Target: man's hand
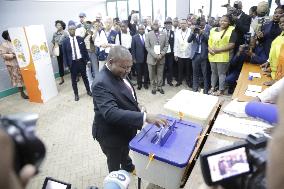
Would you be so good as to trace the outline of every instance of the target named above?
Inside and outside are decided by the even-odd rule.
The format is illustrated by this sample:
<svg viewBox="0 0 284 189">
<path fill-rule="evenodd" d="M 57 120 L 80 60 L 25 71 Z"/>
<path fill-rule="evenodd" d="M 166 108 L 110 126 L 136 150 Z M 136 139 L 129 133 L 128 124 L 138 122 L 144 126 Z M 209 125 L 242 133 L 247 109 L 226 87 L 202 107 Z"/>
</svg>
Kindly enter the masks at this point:
<svg viewBox="0 0 284 189">
<path fill-rule="evenodd" d="M 259 66 L 262 68 L 267 68 L 269 66 L 269 62 L 267 62 L 262 64 Z"/>
<path fill-rule="evenodd" d="M 158 60 L 161 60 L 163 57 L 160 53 L 158 56 Z"/>
<path fill-rule="evenodd" d="M 264 36 L 264 35 L 260 30 L 258 33 L 257 31 L 257 35 L 256 33 L 258 39 L 265 37 Z"/>
<path fill-rule="evenodd" d="M 5 188 L 22 189 L 26 186 L 29 180 L 36 174 L 36 170 L 35 166 L 28 164 L 23 167 L 17 175 L 14 170 L 14 163 L 13 158 L 14 160 L 13 142 L 9 136 L 3 131 L 0 128 L 0 146 L 1 150 L 0 157 L 0 189 Z"/>
<path fill-rule="evenodd" d="M 267 81 L 262 84 L 266 86 L 271 86 L 277 81 L 274 80 L 270 80 L 272 81 Z"/>
<path fill-rule="evenodd" d="M 169 125 L 168 124 L 167 120 L 164 119 L 159 117 L 158 115 L 152 114 L 147 113 L 146 116 L 146 122 L 149 123 L 156 125 L 158 127 L 165 126 Z"/>
</svg>

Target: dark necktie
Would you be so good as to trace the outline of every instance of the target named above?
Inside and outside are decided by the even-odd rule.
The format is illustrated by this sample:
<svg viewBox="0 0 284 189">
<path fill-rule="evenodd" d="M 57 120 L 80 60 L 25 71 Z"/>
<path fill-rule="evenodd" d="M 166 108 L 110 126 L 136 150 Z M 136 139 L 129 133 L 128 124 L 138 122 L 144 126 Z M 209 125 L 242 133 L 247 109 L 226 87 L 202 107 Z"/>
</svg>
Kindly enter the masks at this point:
<svg viewBox="0 0 284 189">
<path fill-rule="evenodd" d="M 75 42 L 74 38 L 76 37 L 73 37 L 73 46 L 75 58 L 75 60 L 77 60 L 77 56 L 76 49 Z"/>
<path fill-rule="evenodd" d="M 141 35 L 141 41 L 144 46 L 145 41 L 144 40 L 143 35 Z"/>
</svg>

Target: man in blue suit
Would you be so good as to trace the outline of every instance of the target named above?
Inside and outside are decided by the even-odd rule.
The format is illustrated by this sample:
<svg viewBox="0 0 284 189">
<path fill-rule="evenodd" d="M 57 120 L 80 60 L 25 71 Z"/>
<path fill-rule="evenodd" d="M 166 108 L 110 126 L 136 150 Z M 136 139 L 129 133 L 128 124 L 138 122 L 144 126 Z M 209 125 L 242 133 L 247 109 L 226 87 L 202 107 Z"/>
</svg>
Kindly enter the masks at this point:
<svg viewBox="0 0 284 189">
<path fill-rule="evenodd" d="M 122 46 L 115 46 L 111 48 L 107 58 L 107 62 L 99 73 L 98 73 L 92 86 L 94 107 L 95 115 L 92 132 L 93 136 L 99 143 L 103 152 L 107 158 L 107 163 L 109 172 L 116 171 L 122 169 L 132 173 L 135 169 L 135 168 L 129 155 L 129 143 L 137 133 L 137 130 L 140 130 L 145 122 L 154 124 L 158 126 L 166 125 L 167 121 L 149 113 L 147 113 L 143 107 L 139 104 L 135 91 L 130 81 L 127 76 L 130 72 L 132 65 L 132 57 L 128 49 Z"/>
<path fill-rule="evenodd" d="M 207 75 L 208 75 L 208 40 L 209 36 L 210 28 L 205 28 L 205 23 L 203 20 L 197 19 L 197 24 L 190 35 L 188 39 L 188 43 L 192 43 L 190 55 L 191 60 L 192 58 L 193 76 L 193 91 L 197 92 L 199 87 L 199 78 L 201 77 L 200 73 L 200 69 L 201 69 L 203 77 L 204 84 L 204 88 L 203 92 L 204 94 L 208 94 L 209 87 L 209 83 Z"/>
<path fill-rule="evenodd" d="M 142 78 L 144 75 L 144 88 L 147 89 L 148 89 L 148 85 L 149 79 L 147 63 L 146 64 L 147 52 L 145 46 L 145 26 L 143 25 L 139 25 L 138 30 L 138 34 L 134 35 L 132 40 L 131 49 L 133 60 L 133 61 L 136 65 L 137 77 L 138 90 L 140 90 L 142 87 Z"/>
<path fill-rule="evenodd" d="M 64 40 L 62 46 L 63 56 L 63 60 L 64 64 L 68 66 L 70 70 L 71 74 L 72 85 L 75 96 L 75 101 L 79 101 L 78 89 L 76 80 L 78 73 L 80 73 L 87 91 L 88 96 L 92 96 L 92 94 L 90 90 L 89 82 L 86 75 L 86 65 L 90 66 L 90 61 L 86 47 L 84 41 L 84 39 L 80 37 L 75 35 L 76 26 L 74 21 L 69 21 L 68 25 L 68 29 L 70 36 Z"/>
</svg>

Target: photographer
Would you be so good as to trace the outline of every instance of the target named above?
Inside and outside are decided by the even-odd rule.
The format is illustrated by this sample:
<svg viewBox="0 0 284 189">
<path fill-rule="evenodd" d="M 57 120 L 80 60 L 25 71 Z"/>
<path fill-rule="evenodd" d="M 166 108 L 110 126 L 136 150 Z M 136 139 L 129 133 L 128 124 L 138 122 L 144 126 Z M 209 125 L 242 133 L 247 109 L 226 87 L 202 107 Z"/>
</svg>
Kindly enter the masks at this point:
<svg viewBox="0 0 284 189">
<path fill-rule="evenodd" d="M 30 179 L 34 176 L 36 172 L 36 168 L 32 165 L 25 165 L 20 171 L 18 175 L 15 173 L 14 168 L 14 146 L 10 137 L 1 129 L 0 130 L 0 147 L 1 151 L 0 156 L 0 188 L 3 189 L 23 189 L 27 184 Z"/>
<path fill-rule="evenodd" d="M 240 1 L 235 1 L 233 7 L 228 6 L 228 16 L 229 14 L 232 18 L 233 23 L 235 26 L 235 31 L 237 35 L 237 39 L 235 45 L 235 52 L 236 52 L 241 44 L 244 44 L 244 33 L 245 35 L 248 31 L 249 32 L 251 21 L 251 17 L 246 14 L 242 11 L 242 2 Z"/>
<path fill-rule="evenodd" d="M 201 77 L 199 69 L 200 70 L 202 70 L 203 79 L 204 83 L 204 89 L 203 94 L 208 94 L 209 87 L 209 83 L 207 75 L 208 75 L 208 41 L 210 29 L 209 27 L 205 28 L 205 21 L 199 18 L 198 17 L 197 22 L 188 39 L 188 43 L 192 43 L 190 57 L 192 59 L 193 77 L 193 91 L 197 92 L 199 87 L 199 78 Z"/>
</svg>

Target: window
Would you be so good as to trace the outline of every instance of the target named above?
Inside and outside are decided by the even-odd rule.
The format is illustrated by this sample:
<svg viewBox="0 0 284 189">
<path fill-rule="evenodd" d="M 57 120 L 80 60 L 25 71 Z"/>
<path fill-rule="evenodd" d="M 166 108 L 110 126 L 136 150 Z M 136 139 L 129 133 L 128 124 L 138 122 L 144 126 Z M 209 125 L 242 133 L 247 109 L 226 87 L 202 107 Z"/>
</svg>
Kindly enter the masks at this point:
<svg viewBox="0 0 284 189">
<path fill-rule="evenodd" d="M 152 19 L 152 0 L 140 0 L 141 12 L 141 16 L 144 18 L 148 16 L 151 16 Z M 153 0 L 155 1 L 157 0 Z"/>
<path fill-rule="evenodd" d="M 120 19 L 121 20 L 127 20 L 128 17 L 127 12 L 127 1 L 117 1 L 117 8 L 118 16 Z"/>
<path fill-rule="evenodd" d="M 165 19 L 165 0 L 153 0 L 154 10 L 154 19 L 156 19 L 160 21 L 162 25 L 163 23 L 163 22 Z"/>
<path fill-rule="evenodd" d="M 116 2 L 107 2 L 107 14 L 108 16 L 113 18 L 117 17 L 116 14 Z"/>
</svg>

